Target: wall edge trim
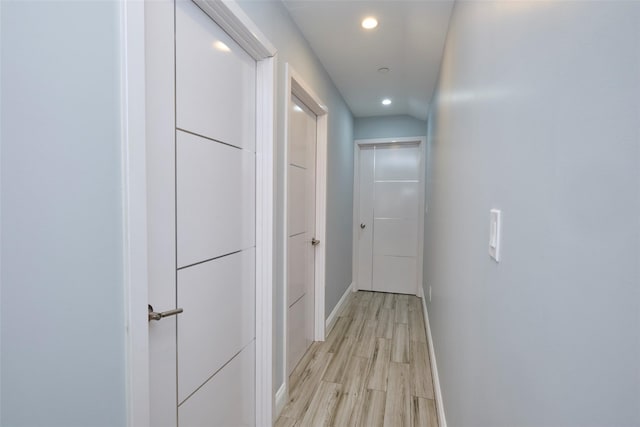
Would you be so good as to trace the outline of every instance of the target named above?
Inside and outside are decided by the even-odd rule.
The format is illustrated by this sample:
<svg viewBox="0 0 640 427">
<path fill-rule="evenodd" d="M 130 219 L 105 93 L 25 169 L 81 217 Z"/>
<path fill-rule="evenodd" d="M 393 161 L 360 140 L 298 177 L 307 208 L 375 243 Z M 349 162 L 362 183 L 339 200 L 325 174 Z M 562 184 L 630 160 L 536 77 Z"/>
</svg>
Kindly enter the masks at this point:
<svg viewBox="0 0 640 427">
<path fill-rule="evenodd" d="M 273 421 L 275 422 L 279 416 L 287 402 L 288 398 L 287 388 L 285 382 L 283 382 L 275 394 L 275 406 L 274 417 Z"/>
<path fill-rule="evenodd" d="M 350 295 L 354 292 L 354 284 L 352 281 L 332 311 L 329 315 L 326 320 L 326 334 L 328 336 L 336 322 L 338 315 L 343 309 L 346 304 L 350 299 Z"/>
<path fill-rule="evenodd" d="M 436 360 L 433 340 L 428 316 L 428 312 L 426 304 L 426 300 L 423 296 L 422 301 L 423 312 L 426 329 L 429 351 L 430 365 L 431 363 L 432 378 L 434 389 L 436 404 L 438 423 L 439 427 L 447 427 L 442 394 Z"/>
</svg>

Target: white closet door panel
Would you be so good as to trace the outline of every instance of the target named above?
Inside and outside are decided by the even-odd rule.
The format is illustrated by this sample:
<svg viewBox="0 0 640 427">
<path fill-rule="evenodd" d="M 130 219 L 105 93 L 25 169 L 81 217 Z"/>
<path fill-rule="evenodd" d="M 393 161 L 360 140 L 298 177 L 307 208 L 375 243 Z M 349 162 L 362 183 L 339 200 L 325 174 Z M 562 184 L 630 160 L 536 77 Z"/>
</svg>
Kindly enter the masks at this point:
<svg viewBox="0 0 640 427">
<path fill-rule="evenodd" d="M 231 147 L 183 132 L 177 132 L 177 245 L 178 266 L 181 267 L 251 247 L 255 245 L 255 153 Z"/>
<path fill-rule="evenodd" d="M 375 180 L 420 180 L 419 171 L 420 152 L 418 145 L 406 145 L 395 145 L 376 147 L 375 170 Z"/>
<path fill-rule="evenodd" d="M 288 238 L 288 277 L 287 275 L 288 286 L 287 295 L 288 303 L 287 308 L 295 302 L 306 292 L 307 280 L 307 264 L 309 257 L 310 238 L 307 232 Z"/>
<path fill-rule="evenodd" d="M 176 9 L 176 101 L 177 127 L 210 138 L 250 150 L 255 152 L 255 124 L 256 62 L 191 1 L 178 1 Z"/>
<path fill-rule="evenodd" d="M 375 228 L 374 247 L 373 251 L 374 255 L 417 256 L 417 246 L 418 242 L 417 229 L 417 220 L 393 219 L 375 219 Z"/>
<path fill-rule="evenodd" d="M 373 279 L 373 290 L 378 291 L 402 293 L 415 294 L 417 290 L 416 278 L 417 270 L 417 263 L 415 257 L 407 257 L 379 256 L 374 256 Z"/>
<path fill-rule="evenodd" d="M 185 310 L 178 319 L 178 343 L 179 401 L 183 400 L 255 338 L 255 250 L 254 248 L 184 269 L 178 271 L 178 305 Z"/>
<path fill-rule="evenodd" d="M 306 106 L 300 101 L 296 97 L 292 96 L 292 102 L 289 103 L 289 140 L 288 163 L 303 167 L 307 167 L 308 159 L 307 151 L 309 150 L 308 145 L 307 132 L 308 122 L 306 113 L 305 115 Z"/>
<path fill-rule="evenodd" d="M 225 366 L 198 391 L 178 408 L 178 423 L 180 427 L 198 427 L 211 426 L 246 427 L 255 425 L 255 342 L 253 341 Z"/>
<path fill-rule="evenodd" d="M 304 354 L 307 348 L 307 340 L 306 313 L 308 296 L 305 295 L 289 308 L 287 320 L 288 326 L 288 341 L 287 345 L 289 353 L 287 359 L 288 370 L 287 373 L 290 374 Z"/>
<path fill-rule="evenodd" d="M 419 182 L 375 182 L 375 216 L 378 218 L 393 218 L 418 219 Z"/>
<path fill-rule="evenodd" d="M 359 170 L 359 216 L 360 220 L 359 224 L 353 224 L 357 227 L 359 240 L 358 245 L 358 269 L 357 288 L 363 290 L 372 290 L 372 255 L 373 233 L 374 179 L 374 147 L 360 147 Z M 360 227 L 364 224 L 364 228 Z"/>
<path fill-rule="evenodd" d="M 307 219 L 308 209 L 307 204 L 309 196 L 307 193 L 307 171 L 296 166 L 288 165 L 288 216 L 288 235 L 291 236 L 307 231 L 308 223 Z"/>
</svg>

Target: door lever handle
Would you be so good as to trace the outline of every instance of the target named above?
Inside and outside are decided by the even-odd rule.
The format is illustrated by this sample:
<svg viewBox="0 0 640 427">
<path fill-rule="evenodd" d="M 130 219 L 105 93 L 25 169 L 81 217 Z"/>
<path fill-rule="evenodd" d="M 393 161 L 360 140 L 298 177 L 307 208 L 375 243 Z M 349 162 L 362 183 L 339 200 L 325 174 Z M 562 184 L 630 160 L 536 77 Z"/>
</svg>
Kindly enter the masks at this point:
<svg viewBox="0 0 640 427">
<path fill-rule="evenodd" d="M 178 308 L 176 309 L 163 312 L 155 312 L 152 306 L 149 303 L 148 308 L 148 321 L 154 320 L 157 321 L 161 320 L 163 318 L 171 316 L 176 315 L 183 312 L 183 308 Z"/>
<path fill-rule="evenodd" d="M 361 229 L 365 229 L 366 225 L 367 224 L 361 223 L 360 226 Z"/>
<path fill-rule="evenodd" d="M 311 243 L 313 246 L 317 246 L 320 242 L 321 241 L 314 238 L 312 238 Z"/>
</svg>

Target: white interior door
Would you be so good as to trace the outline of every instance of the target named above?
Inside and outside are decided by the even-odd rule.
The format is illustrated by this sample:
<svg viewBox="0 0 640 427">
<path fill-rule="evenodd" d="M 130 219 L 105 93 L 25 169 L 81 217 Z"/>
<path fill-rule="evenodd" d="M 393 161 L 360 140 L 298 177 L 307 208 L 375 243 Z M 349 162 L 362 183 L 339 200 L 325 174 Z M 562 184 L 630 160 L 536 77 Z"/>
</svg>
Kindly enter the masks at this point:
<svg viewBox="0 0 640 427">
<path fill-rule="evenodd" d="M 315 238 L 315 190 L 316 168 L 316 128 L 317 116 L 292 94 L 289 105 L 288 156 L 288 215 L 287 310 L 287 369 L 290 374 L 313 341 L 314 331 L 314 282 L 315 248 L 312 242 Z"/>
<path fill-rule="evenodd" d="M 255 424 L 255 279 L 256 62 L 191 1 L 160 1 L 150 3 L 146 11 L 148 135 L 149 247 L 150 302 L 158 312 L 178 307 L 185 311 L 177 316 L 149 322 L 151 426 L 249 426 Z"/>
<path fill-rule="evenodd" d="M 417 294 L 420 263 L 418 258 L 421 228 L 420 224 L 421 188 L 421 152 L 419 143 L 409 144 L 381 144 L 361 147 L 359 155 L 359 212 L 360 216 L 359 245 L 358 276 L 359 288 L 376 291 L 413 294 Z"/>
</svg>

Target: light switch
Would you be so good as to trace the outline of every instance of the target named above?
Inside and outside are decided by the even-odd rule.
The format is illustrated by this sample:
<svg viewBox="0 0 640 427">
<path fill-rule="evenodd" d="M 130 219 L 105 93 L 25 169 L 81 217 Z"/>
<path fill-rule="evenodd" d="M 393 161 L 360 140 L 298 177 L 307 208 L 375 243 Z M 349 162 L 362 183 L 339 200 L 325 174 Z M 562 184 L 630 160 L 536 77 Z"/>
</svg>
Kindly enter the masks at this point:
<svg viewBox="0 0 640 427">
<path fill-rule="evenodd" d="M 490 226 L 489 249 L 489 253 L 492 258 L 498 263 L 500 259 L 500 240 L 501 218 L 501 211 L 497 209 L 490 209 Z"/>
</svg>

